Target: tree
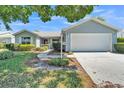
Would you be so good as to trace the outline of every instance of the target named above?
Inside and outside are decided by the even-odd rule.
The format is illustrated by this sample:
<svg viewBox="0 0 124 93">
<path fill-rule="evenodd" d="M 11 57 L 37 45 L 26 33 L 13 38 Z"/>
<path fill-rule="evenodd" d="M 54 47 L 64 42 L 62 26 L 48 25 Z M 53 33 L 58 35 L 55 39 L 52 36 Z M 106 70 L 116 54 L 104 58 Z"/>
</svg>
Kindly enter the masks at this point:
<svg viewBox="0 0 124 93">
<path fill-rule="evenodd" d="M 80 20 L 80 19 L 85 17 L 86 15 L 91 13 L 93 11 L 94 7 L 95 6 L 89 5 L 59 5 L 53 6 L 49 5 L 35 6 L 23 5 L 25 6 L 13 6 L 9 5 L 3 6 L 1 4 L 0 9 L 0 21 L 1 19 L 7 30 L 11 29 L 9 25 L 9 23 L 14 22 L 19 20 L 20 21 L 26 24 L 27 23 L 29 22 L 29 18 L 33 13 L 37 13 L 41 20 L 44 22 L 50 21 L 52 16 L 59 16 L 64 17 L 66 18 L 68 22 L 74 22 Z"/>
</svg>

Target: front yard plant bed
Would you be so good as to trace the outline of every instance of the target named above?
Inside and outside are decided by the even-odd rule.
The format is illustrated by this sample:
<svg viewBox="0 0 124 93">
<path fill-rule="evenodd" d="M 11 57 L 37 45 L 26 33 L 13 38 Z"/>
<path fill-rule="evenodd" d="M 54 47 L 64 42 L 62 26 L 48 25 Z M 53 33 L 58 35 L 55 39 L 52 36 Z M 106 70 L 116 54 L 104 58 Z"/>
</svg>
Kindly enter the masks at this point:
<svg viewBox="0 0 124 93">
<path fill-rule="evenodd" d="M 3 88 L 37 88 L 41 87 L 50 88 L 79 88 L 88 87 L 92 87 L 93 84 L 92 83 L 87 77 L 86 74 L 82 73 L 82 71 L 80 69 L 74 70 L 67 69 L 63 70 L 62 69 L 58 70 L 52 70 L 42 69 L 35 67 L 29 66 L 30 62 L 38 63 L 41 62 L 36 56 L 37 54 L 30 52 L 14 52 L 15 56 L 13 58 L 4 60 L 0 60 L 0 87 Z M 72 66 L 74 65 L 78 67 L 76 64 L 75 60 L 72 60 L 72 62 L 69 58 L 69 62 L 68 66 Z M 87 78 L 87 80 L 85 79 Z"/>
<path fill-rule="evenodd" d="M 50 65 L 59 66 L 67 66 L 69 63 L 69 59 L 67 58 L 61 58 L 63 59 L 59 58 L 54 58 L 50 60 L 49 60 L 48 64 Z"/>
<path fill-rule="evenodd" d="M 89 76 L 77 61 L 75 58 L 68 58 L 69 62 L 70 63 L 66 66 L 60 67 L 58 66 L 48 65 L 48 60 L 45 61 L 41 60 L 41 61 L 36 58 L 31 61 L 27 63 L 29 64 L 25 63 L 29 66 L 34 67 L 32 68 L 37 68 L 37 66 L 35 67 L 34 65 L 38 64 L 42 64 L 38 66 L 39 69 L 44 70 L 44 69 L 48 71 L 48 72 L 52 74 L 49 74 L 53 76 L 47 76 L 45 79 L 41 80 L 41 82 L 43 85 L 45 81 L 46 85 L 46 87 L 62 87 L 60 88 L 67 87 L 89 87 L 87 88 L 92 87 L 96 87 L 96 86 L 93 82 Z M 59 73 L 60 77 L 64 77 L 63 78 L 65 77 L 64 74 L 68 72 L 73 72 L 74 74 L 74 78 L 72 73 L 72 75 L 70 76 L 73 76 L 67 79 L 67 78 L 66 76 L 66 80 L 68 82 L 64 83 L 65 81 L 61 81 L 61 79 L 60 78 L 56 79 L 55 80 L 55 76 L 58 76 Z M 79 84 L 80 85 L 76 85 L 77 81 Z"/>
</svg>

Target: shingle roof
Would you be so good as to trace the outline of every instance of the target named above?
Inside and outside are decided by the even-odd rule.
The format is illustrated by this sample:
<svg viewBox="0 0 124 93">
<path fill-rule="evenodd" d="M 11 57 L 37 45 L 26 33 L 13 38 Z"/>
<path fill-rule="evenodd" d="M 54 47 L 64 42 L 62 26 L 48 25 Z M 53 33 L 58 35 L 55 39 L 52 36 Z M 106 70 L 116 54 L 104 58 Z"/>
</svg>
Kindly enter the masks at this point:
<svg viewBox="0 0 124 93">
<path fill-rule="evenodd" d="M 5 38 L 14 37 L 12 34 L 12 32 L 6 31 L 4 32 L 0 32 L 0 38 Z"/>
<path fill-rule="evenodd" d="M 69 29 L 73 29 L 73 28 L 82 24 L 89 21 L 93 21 L 100 24 L 105 26 L 116 31 L 119 31 L 121 29 L 116 27 L 112 25 L 111 25 L 106 22 L 99 19 L 95 17 L 91 18 L 89 18 L 81 21 L 78 23 L 63 29 L 61 30 L 63 31 L 67 31 Z"/>
<path fill-rule="evenodd" d="M 12 34 L 12 32 L 10 31 L 0 31 L 0 35 L 7 34 Z"/>
<path fill-rule="evenodd" d="M 34 33 L 41 37 L 47 37 L 45 38 L 50 37 L 60 37 L 61 32 L 47 32 L 35 31 L 36 32 L 32 32 Z"/>
</svg>

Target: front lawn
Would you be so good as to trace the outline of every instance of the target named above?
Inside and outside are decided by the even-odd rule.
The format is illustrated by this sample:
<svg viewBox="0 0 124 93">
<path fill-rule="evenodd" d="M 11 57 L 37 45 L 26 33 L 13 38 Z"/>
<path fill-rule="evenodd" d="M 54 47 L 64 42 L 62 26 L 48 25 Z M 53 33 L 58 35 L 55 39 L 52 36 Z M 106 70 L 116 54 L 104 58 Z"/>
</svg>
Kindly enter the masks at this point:
<svg viewBox="0 0 124 93">
<path fill-rule="evenodd" d="M 16 73 L 20 73 L 24 72 L 27 68 L 27 66 L 23 63 L 25 62 L 36 56 L 36 54 L 25 52 L 16 52 L 14 57 L 9 59 L 1 60 L 0 61 L 0 72 L 2 72 L 6 71 L 7 73 L 7 71 Z"/>
<path fill-rule="evenodd" d="M 31 52 L 14 52 L 14 54 L 15 54 L 13 58 L 2 60 L 0 60 L 0 87 L 3 88 L 27 88 L 25 87 L 34 88 L 43 87 L 50 88 L 54 88 L 58 87 L 63 88 L 63 87 L 68 88 L 73 88 L 86 87 L 88 83 L 86 84 L 87 81 L 82 76 L 79 72 L 81 71 L 73 70 L 55 70 L 49 71 L 45 69 L 43 70 L 37 68 L 33 68 L 33 67 L 27 65 L 27 62 L 31 62 L 33 61 L 31 60 L 36 58 L 36 54 Z M 85 73 L 84 76 L 86 76 Z"/>
</svg>

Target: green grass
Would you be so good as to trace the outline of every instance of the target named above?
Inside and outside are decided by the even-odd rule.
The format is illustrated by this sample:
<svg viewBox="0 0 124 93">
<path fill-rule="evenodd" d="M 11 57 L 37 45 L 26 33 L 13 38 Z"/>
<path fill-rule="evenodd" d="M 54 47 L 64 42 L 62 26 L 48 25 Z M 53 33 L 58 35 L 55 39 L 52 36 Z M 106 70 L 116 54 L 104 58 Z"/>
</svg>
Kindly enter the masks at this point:
<svg viewBox="0 0 124 93">
<path fill-rule="evenodd" d="M 49 65 L 62 66 L 67 66 L 69 63 L 69 59 L 67 58 L 62 58 L 64 59 L 58 58 L 55 58 L 51 59 L 48 63 Z"/>
<path fill-rule="evenodd" d="M 34 88 L 39 87 L 39 83 L 38 83 L 41 78 L 44 78 L 42 77 L 46 75 L 43 73 L 41 72 L 43 71 L 40 71 L 40 75 L 37 71 L 33 73 L 25 73 L 25 72 L 21 74 L 14 73 L 10 73 L 6 72 L 0 74 L 0 79 L 1 77 L 0 82 L 0 87 L 3 88 L 25 88 L 27 87 L 32 88 L 30 87 Z M 37 79 L 36 77 L 37 75 Z"/>
<path fill-rule="evenodd" d="M 76 72 L 77 71 L 65 70 L 54 71 L 40 70 L 41 69 L 36 70 L 33 68 L 29 67 L 24 63 L 30 60 L 34 57 L 36 57 L 36 54 L 31 53 L 27 52 L 15 52 L 15 56 L 13 58 L 4 60 L 0 60 L 0 88 L 30 88 L 45 87 L 49 88 L 62 87 L 68 87 L 73 88 L 78 87 L 82 87 L 84 86 L 80 84 L 80 80 L 81 81 Z M 28 71 L 28 70 L 26 70 L 30 68 L 31 70 L 32 71 Z M 49 76 L 49 80 L 48 78 Z"/>
<path fill-rule="evenodd" d="M 48 76 L 53 77 L 55 78 L 51 80 L 46 84 L 46 87 L 51 88 L 60 87 L 75 88 L 79 88 L 84 86 L 80 83 L 81 81 L 81 80 L 78 76 L 78 75 L 76 71 L 68 70 L 59 70 L 57 71 L 51 71 L 48 75 Z M 62 85 L 64 86 L 61 86 Z"/>
<path fill-rule="evenodd" d="M 22 52 L 20 53 L 16 53 L 15 57 L 10 59 L 2 60 L 0 60 L 0 72 L 6 71 L 13 72 L 21 73 L 22 72 L 26 69 L 26 66 L 24 62 L 25 62 L 34 57 L 35 56 L 37 56 L 35 54 L 26 52 Z"/>
</svg>

